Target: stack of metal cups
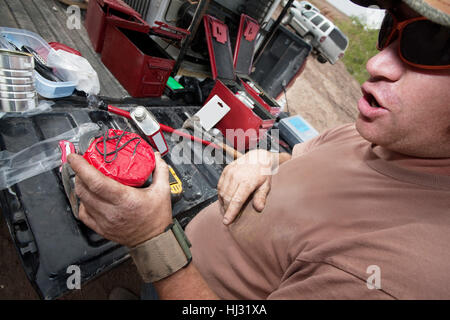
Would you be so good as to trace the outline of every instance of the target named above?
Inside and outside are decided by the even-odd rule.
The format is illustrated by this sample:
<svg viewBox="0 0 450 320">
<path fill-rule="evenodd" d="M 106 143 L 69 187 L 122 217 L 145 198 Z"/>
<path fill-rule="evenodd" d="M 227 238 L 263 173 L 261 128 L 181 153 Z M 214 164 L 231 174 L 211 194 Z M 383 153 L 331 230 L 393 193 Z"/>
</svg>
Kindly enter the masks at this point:
<svg viewBox="0 0 450 320">
<path fill-rule="evenodd" d="M 1 49 L 0 50 L 0 97 L 1 103 L 0 108 L 0 112 L 21 112 L 30 110 L 36 107 L 38 103 L 38 97 L 35 89 L 33 73 L 34 71 L 34 60 L 32 55 L 26 53 Z"/>
</svg>

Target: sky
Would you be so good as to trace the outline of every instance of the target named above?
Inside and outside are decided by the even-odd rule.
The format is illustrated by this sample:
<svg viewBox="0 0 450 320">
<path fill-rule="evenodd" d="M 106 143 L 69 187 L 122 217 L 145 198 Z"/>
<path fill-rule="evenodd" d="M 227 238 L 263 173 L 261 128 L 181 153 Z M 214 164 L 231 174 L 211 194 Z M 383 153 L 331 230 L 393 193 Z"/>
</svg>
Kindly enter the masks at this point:
<svg viewBox="0 0 450 320">
<path fill-rule="evenodd" d="M 360 17 L 362 22 L 364 22 L 370 28 L 379 28 L 384 15 L 384 10 L 371 9 L 362 7 L 355 4 L 349 0 L 325 0 L 331 4 L 338 9 L 349 16 L 354 15 Z"/>
</svg>

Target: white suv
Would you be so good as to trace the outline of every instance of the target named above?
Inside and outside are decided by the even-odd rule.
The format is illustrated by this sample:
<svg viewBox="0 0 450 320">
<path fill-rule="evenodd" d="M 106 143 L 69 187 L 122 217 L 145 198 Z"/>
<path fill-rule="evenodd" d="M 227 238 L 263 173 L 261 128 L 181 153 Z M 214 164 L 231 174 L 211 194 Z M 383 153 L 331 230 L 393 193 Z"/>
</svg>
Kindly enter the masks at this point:
<svg viewBox="0 0 450 320">
<path fill-rule="evenodd" d="M 288 16 L 284 19 L 283 24 L 291 26 L 299 35 L 303 37 L 305 41 L 312 45 L 317 56 L 319 62 L 324 63 L 328 61 L 332 64 L 336 63 L 338 59 L 342 58 L 348 46 L 348 38 L 329 20 L 320 13 L 315 10 L 307 10 L 290 7 Z"/>
<path fill-rule="evenodd" d="M 319 12 L 320 12 L 320 10 L 309 2 L 307 1 L 295 1 L 292 3 L 292 7 L 302 10 L 303 9 L 309 10 L 313 10 Z M 283 0 L 283 7 L 287 5 L 288 0 Z"/>
</svg>

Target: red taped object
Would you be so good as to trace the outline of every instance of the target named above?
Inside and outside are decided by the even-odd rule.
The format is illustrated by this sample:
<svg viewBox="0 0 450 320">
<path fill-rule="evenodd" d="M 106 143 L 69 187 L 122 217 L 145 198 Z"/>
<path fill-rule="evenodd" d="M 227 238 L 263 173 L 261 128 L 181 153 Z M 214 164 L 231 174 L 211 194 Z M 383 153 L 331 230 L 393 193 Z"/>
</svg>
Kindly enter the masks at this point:
<svg viewBox="0 0 450 320">
<path fill-rule="evenodd" d="M 83 156 L 87 161 L 105 175 L 125 185 L 136 187 L 144 185 L 152 173 L 155 167 L 155 155 L 150 145 L 137 134 L 126 132 L 120 140 L 119 137 L 125 132 L 121 130 L 109 129 L 106 135 L 110 138 L 117 138 L 106 142 L 106 163 L 104 155 L 104 137 L 96 138 L 89 147 Z M 120 147 L 124 147 L 116 153 L 110 154 Z M 125 147 L 122 146 L 129 142 Z"/>
</svg>

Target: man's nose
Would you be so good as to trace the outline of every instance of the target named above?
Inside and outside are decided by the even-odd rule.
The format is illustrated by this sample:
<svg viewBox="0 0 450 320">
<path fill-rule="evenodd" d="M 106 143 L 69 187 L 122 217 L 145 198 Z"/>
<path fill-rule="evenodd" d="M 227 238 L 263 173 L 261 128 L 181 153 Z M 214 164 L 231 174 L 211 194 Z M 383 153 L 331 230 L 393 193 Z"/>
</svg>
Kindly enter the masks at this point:
<svg viewBox="0 0 450 320">
<path fill-rule="evenodd" d="M 366 68 L 372 79 L 382 79 L 390 81 L 396 81 L 400 79 L 405 70 L 405 63 L 401 59 L 398 54 L 398 40 L 396 40 L 387 47 L 371 58 L 366 64 Z"/>
</svg>

